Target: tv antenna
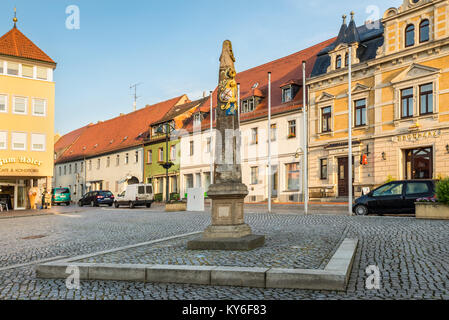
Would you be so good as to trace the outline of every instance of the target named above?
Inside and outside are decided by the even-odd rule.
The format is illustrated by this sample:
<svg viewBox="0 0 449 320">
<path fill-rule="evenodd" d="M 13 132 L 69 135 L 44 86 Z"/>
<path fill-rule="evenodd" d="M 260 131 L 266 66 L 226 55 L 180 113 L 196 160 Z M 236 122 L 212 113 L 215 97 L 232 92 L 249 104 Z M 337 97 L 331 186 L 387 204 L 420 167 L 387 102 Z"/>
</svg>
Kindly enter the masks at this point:
<svg viewBox="0 0 449 320">
<path fill-rule="evenodd" d="M 134 89 L 134 93 L 133 96 L 134 94 L 133 110 L 136 111 L 137 109 L 137 99 L 141 97 L 139 96 L 137 96 L 137 87 L 143 83 L 137 83 L 135 84 L 130 86 L 131 91 L 133 89 Z"/>
</svg>

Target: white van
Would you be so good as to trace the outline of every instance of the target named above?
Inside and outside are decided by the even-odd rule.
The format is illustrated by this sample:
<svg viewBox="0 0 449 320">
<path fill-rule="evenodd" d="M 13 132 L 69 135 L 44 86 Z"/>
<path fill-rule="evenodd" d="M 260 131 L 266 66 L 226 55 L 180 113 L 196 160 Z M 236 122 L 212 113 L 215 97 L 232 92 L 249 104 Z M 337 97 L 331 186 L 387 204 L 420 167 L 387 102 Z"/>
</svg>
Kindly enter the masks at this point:
<svg viewBox="0 0 449 320">
<path fill-rule="evenodd" d="M 117 196 L 114 202 L 115 207 L 118 208 L 121 206 L 129 206 L 129 208 L 133 208 L 136 206 L 145 206 L 149 209 L 154 201 L 153 187 L 152 184 L 134 184 L 126 186 L 126 190 Z"/>
</svg>

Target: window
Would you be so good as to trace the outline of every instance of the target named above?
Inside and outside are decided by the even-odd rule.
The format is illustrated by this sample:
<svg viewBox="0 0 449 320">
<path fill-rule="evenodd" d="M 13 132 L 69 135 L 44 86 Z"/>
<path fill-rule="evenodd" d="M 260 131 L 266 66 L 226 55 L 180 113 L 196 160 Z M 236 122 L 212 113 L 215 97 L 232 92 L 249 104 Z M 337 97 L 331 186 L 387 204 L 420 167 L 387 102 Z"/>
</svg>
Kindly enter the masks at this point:
<svg viewBox="0 0 449 320">
<path fill-rule="evenodd" d="M 409 47 L 414 45 L 415 43 L 415 29 L 414 25 L 408 25 L 405 30 L 405 47 Z"/>
<path fill-rule="evenodd" d="M 1 59 L 0 61 L 0 74 L 3 74 L 4 72 L 4 63 Z"/>
<path fill-rule="evenodd" d="M 431 193 L 431 189 L 430 191 L 429 186 L 426 182 L 408 182 L 407 185 L 406 191 L 406 195 L 415 195 Z"/>
<path fill-rule="evenodd" d="M 406 118 L 413 117 L 413 88 L 406 88 L 408 89 L 401 90 L 401 116 L 402 118 Z"/>
<path fill-rule="evenodd" d="M 427 18 L 420 23 L 420 43 L 426 42 L 429 41 L 430 37 L 429 30 L 429 21 Z"/>
<path fill-rule="evenodd" d="M 364 99 L 359 100 L 355 101 L 355 127 L 367 125 L 366 124 L 366 100 Z"/>
<path fill-rule="evenodd" d="M 402 195 L 403 187 L 403 183 L 391 183 L 377 189 L 373 192 L 373 196 L 376 197 L 383 196 Z"/>
<path fill-rule="evenodd" d="M 19 72 L 19 64 L 17 63 L 12 62 L 8 62 L 7 65 L 7 74 L 9 75 L 13 75 L 18 76 Z"/>
<path fill-rule="evenodd" d="M 45 151 L 46 147 L 46 136 L 43 134 L 31 134 L 31 150 L 34 151 Z"/>
<path fill-rule="evenodd" d="M 423 115 L 429 114 L 433 113 L 433 84 L 431 83 L 429 84 L 422 85 L 419 87 L 420 93 L 420 114 Z"/>
<path fill-rule="evenodd" d="M 289 88 L 283 88 L 282 91 L 282 102 L 284 103 L 288 102 L 292 100 L 292 91 L 291 87 L 287 87 Z"/>
<path fill-rule="evenodd" d="M 241 111 L 241 113 L 247 113 L 248 111 L 248 102 L 246 99 L 244 102 L 243 100 Z"/>
<path fill-rule="evenodd" d="M 110 166 L 110 157 L 107 157 L 106 167 L 109 168 Z"/>
<path fill-rule="evenodd" d="M 194 115 L 194 126 L 198 126 L 201 125 L 201 115 L 202 114 L 198 113 Z"/>
<path fill-rule="evenodd" d="M 320 159 L 320 179 L 322 180 L 326 180 L 328 177 L 328 160 L 326 159 Z"/>
<path fill-rule="evenodd" d="M 158 151 L 158 160 L 159 162 L 163 162 L 164 161 L 163 148 L 159 148 Z"/>
<path fill-rule="evenodd" d="M 257 144 L 258 142 L 258 128 L 252 128 L 251 131 L 251 144 Z"/>
<path fill-rule="evenodd" d="M 139 161 L 139 151 L 135 151 L 135 163 L 137 164 Z"/>
<path fill-rule="evenodd" d="M 62 168 L 60 165 L 59 170 L 59 176 L 62 176 Z"/>
<path fill-rule="evenodd" d="M 347 52 L 345 55 L 345 66 L 346 68 L 349 64 L 349 55 Z"/>
<path fill-rule="evenodd" d="M 46 116 L 46 100 L 42 99 L 33 99 L 33 103 L 32 112 L 34 116 Z"/>
<path fill-rule="evenodd" d="M 331 130 L 331 126 L 332 108 L 330 107 L 326 107 L 322 109 L 322 131 L 323 133 L 330 132 Z"/>
<path fill-rule="evenodd" d="M 189 152 L 190 156 L 193 156 L 194 154 L 194 143 L 195 142 L 191 141 L 189 143 Z"/>
<path fill-rule="evenodd" d="M 248 112 L 250 112 L 254 111 L 255 107 L 254 109 L 255 104 L 254 103 L 254 99 L 252 98 L 248 100 Z"/>
<path fill-rule="evenodd" d="M 206 147 L 206 153 L 210 153 L 211 151 L 211 138 L 209 138 L 211 137 L 207 138 Z"/>
<path fill-rule="evenodd" d="M 6 150 L 7 148 L 7 142 L 8 136 L 7 138 L 8 133 L 6 132 L 0 132 L 0 150 Z"/>
<path fill-rule="evenodd" d="M 125 155 L 125 165 L 129 164 L 129 155 L 127 152 Z"/>
<path fill-rule="evenodd" d="M 69 164 L 69 174 L 72 174 L 72 164 Z"/>
<path fill-rule="evenodd" d="M 116 158 L 116 166 L 119 166 L 120 164 L 120 155 L 117 155 Z"/>
<path fill-rule="evenodd" d="M 78 163 L 75 163 L 74 166 L 74 173 L 77 174 L 78 172 Z"/>
<path fill-rule="evenodd" d="M 8 111 L 7 107 L 8 97 L 5 95 L 0 95 L 0 113 L 6 113 Z"/>
<path fill-rule="evenodd" d="M 152 163 L 152 150 L 148 150 L 147 155 L 147 163 L 150 164 Z"/>
<path fill-rule="evenodd" d="M 92 169 L 92 160 L 89 160 L 89 171 L 93 170 Z"/>
<path fill-rule="evenodd" d="M 84 170 L 84 162 L 81 162 L 80 165 L 80 172 L 82 173 Z"/>
<path fill-rule="evenodd" d="M 22 65 L 22 75 L 23 77 L 32 78 L 34 77 L 34 67 L 30 65 Z"/>
<path fill-rule="evenodd" d="M 271 129 L 270 134 L 271 141 L 276 141 L 277 137 L 277 125 L 275 124 L 271 124 L 271 128 L 269 129 Z"/>
<path fill-rule="evenodd" d="M 341 55 L 338 55 L 336 58 L 336 69 L 340 69 L 342 66 L 342 59 Z"/>
<path fill-rule="evenodd" d="M 176 160 L 176 146 L 174 145 L 173 144 L 170 148 L 170 160 L 172 161 Z"/>
<path fill-rule="evenodd" d="M 254 185 L 258 184 L 258 167 L 251 167 L 251 184 Z"/>
<path fill-rule="evenodd" d="M 47 68 L 39 67 L 37 67 L 37 78 L 41 80 L 47 80 L 48 76 L 47 72 Z"/>
<path fill-rule="evenodd" d="M 14 97 L 13 113 L 18 114 L 27 114 L 27 111 L 28 99 L 24 97 Z"/>
<path fill-rule="evenodd" d="M 291 163 L 293 164 L 288 164 L 286 165 L 287 173 L 287 190 L 294 191 L 299 190 L 300 174 L 299 167 L 299 163 Z"/>
<path fill-rule="evenodd" d="M 288 138 L 292 138 L 296 137 L 296 120 L 292 120 L 288 122 Z"/>
<path fill-rule="evenodd" d="M 27 142 L 27 134 L 25 133 L 20 133 L 14 132 L 11 134 L 12 144 L 12 150 L 17 150 L 22 151 L 26 150 Z"/>
<path fill-rule="evenodd" d="M 64 166 L 64 175 L 68 174 L 67 173 L 67 168 L 65 164 Z"/>
</svg>

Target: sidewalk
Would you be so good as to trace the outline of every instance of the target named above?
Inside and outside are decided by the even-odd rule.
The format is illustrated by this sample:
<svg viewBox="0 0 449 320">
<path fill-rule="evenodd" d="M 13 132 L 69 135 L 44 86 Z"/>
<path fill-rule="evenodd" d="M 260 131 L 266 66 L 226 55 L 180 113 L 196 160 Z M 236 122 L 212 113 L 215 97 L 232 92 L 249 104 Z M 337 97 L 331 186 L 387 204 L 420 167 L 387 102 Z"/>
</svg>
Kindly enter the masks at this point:
<svg viewBox="0 0 449 320">
<path fill-rule="evenodd" d="M 0 212 L 0 219 L 18 218 L 22 217 L 41 216 L 60 214 L 78 213 L 80 209 L 72 205 L 67 207 L 52 207 L 51 209 L 33 210 L 13 210 Z"/>
</svg>

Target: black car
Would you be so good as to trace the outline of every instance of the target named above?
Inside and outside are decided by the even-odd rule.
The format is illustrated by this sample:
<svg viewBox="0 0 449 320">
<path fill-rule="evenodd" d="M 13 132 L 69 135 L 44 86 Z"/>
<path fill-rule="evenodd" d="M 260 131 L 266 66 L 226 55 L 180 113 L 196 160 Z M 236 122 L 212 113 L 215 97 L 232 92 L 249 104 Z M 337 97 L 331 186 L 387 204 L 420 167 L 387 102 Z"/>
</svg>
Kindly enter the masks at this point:
<svg viewBox="0 0 449 320">
<path fill-rule="evenodd" d="M 415 203 L 418 198 L 431 198 L 435 196 L 435 180 L 408 180 L 406 181 L 393 181 L 379 187 L 367 194 L 355 200 L 353 207 L 353 211 L 356 215 L 379 214 L 388 214 L 415 213 Z"/>
<path fill-rule="evenodd" d="M 114 202 L 115 198 L 111 191 L 91 191 L 86 194 L 80 199 L 78 203 L 80 207 L 84 206 L 85 205 L 90 205 L 93 207 L 97 207 L 100 205 L 107 205 L 112 206 Z"/>
</svg>

